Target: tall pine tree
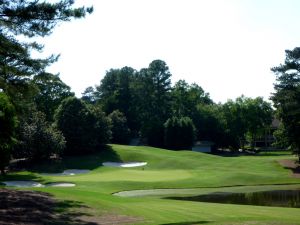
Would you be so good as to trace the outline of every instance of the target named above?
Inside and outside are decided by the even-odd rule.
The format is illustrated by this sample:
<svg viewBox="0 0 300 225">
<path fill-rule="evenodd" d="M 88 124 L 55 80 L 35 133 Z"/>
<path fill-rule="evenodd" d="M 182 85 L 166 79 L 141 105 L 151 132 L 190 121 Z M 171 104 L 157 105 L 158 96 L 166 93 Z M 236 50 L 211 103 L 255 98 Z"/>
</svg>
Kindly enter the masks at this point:
<svg viewBox="0 0 300 225">
<path fill-rule="evenodd" d="M 278 115 L 282 122 L 286 132 L 288 141 L 290 145 L 300 159 L 300 99 L 300 46 L 291 50 L 286 50 L 286 58 L 284 64 L 280 64 L 280 65 L 271 69 L 275 73 L 277 80 L 275 84 L 275 88 L 276 92 L 273 94 L 272 99 L 277 110 Z"/>
<path fill-rule="evenodd" d="M 44 59 L 34 59 L 30 54 L 32 50 L 42 51 L 43 46 L 33 41 L 31 41 L 33 37 L 43 37 L 49 35 L 57 24 L 63 21 L 68 21 L 73 18 L 79 18 L 84 17 L 86 13 L 91 13 L 94 8 L 72 8 L 74 0 L 62 0 L 55 3 L 49 3 L 45 1 L 33 0 L 0 0 L 0 89 L 10 96 L 16 106 L 18 111 L 20 111 L 32 89 L 30 80 L 32 76 L 41 72 L 50 64 L 56 61 L 57 57 L 53 55 Z M 20 36 L 26 41 L 20 41 Z"/>
</svg>

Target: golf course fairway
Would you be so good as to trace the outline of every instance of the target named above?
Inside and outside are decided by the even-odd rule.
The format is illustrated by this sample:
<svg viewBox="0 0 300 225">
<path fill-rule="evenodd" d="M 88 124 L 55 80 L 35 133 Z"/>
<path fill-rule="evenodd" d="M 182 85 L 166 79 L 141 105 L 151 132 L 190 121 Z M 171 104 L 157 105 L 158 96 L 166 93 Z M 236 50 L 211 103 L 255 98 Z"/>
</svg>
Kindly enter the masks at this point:
<svg viewBox="0 0 300 225">
<path fill-rule="evenodd" d="M 250 192 L 272 190 L 295 190 L 300 189 L 300 179 L 291 176 L 291 171 L 281 166 L 278 161 L 284 159 L 297 159 L 288 152 L 263 152 L 256 155 L 249 155 L 229 157 L 186 151 L 171 151 L 157 148 L 138 146 L 110 145 L 107 149 L 92 155 L 66 158 L 61 161 L 36 166 L 29 170 L 9 174 L 1 178 L 0 182 L 15 180 L 25 181 L 30 180 L 43 184 L 59 182 L 75 183 L 75 187 L 49 187 L 21 188 L 21 190 L 35 190 L 49 193 L 59 200 L 77 202 L 66 210 L 85 212 L 87 219 L 92 218 L 96 224 L 172 224 L 180 225 L 199 224 L 269 225 L 273 224 L 277 225 L 300 224 L 300 209 L 278 207 L 208 203 L 168 199 L 165 197 L 180 196 L 191 196 L 217 192 Z M 139 167 L 122 168 L 103 166 L 102 163 L 107 161 L 114 162 L 147 162 L 147 165 Z M 68 169 L 83 169 L 91 170 L 87 173 L 71 176 L 55 176 L 43 175 L 43 173 L 58 173 Z M 109 223 L 111 218 L 120 218 L 114 222 Z"/>
</svg>

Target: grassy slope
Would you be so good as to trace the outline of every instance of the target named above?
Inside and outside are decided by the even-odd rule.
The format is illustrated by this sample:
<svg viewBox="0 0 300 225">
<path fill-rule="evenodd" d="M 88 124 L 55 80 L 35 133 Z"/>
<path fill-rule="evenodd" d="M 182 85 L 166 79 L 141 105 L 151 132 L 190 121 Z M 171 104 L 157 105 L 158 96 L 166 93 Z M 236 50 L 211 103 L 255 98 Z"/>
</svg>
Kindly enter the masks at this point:
<svg viewBox="0 0 300 225">
<path fill-rule="evenodd" d="M 291 158 L 291 156 L 283 154 L 260 156 L 224 157 L 186 151 L 177 152 L 147 147 L 133 147 L 117 145 L 112 145 L 112 149 L 104 154 L 75 158 L 70 158 L 59 164 L 51 165 L 52 169 L 62 170 L 68 168 L 88 168 L 93 170 L 89 174 L 66 177 L 57 177 L 41 176 L 35 173 L 26 172 L 10 175 L 7 179 L 35 179 L 43 182 L 62 181 L 73 182 L 78 185 L 73 188 L 51 188 L 39 189 L 55 194 L 58 198 L 80 201 L 95 209 L 94 214 L 109 212 L 137 216 L 144 219 L 143 223 L 155 224 L 193 222 L 215 224 L 243 224 L 243 221 L 255 221 L 259 224 L 274 224 L 274 220 L 280 224 L 300 224 L 300 218 L 299 209 L 229 205 L 180 201 L 161 199 L 154 197 L 126 198 L 110 195 L 112 193 L 124 190 L 160 188 L 197 188 L 193 193 L 207 192 L 221 190 L 220 187 L 241 185 L 247 186 L 300 183 L 300 180 L 290 177 L 290 172 L 279 165 L 276 161 L 283 158 Z M 143 168 L 109 168 L 100 166 L 102 161 L 145 161 L 149 164 Z M 256 187 L 244 187 L 245 191 L 256 189 Z M 49 165 L 43 165 L 40 169 L 49 169 Z M 277 188 L 279 186 L 267 186 L 271 189 Z M 228 188 L 223 190 L 232 190 L 235 188 Z"/>
</svg>

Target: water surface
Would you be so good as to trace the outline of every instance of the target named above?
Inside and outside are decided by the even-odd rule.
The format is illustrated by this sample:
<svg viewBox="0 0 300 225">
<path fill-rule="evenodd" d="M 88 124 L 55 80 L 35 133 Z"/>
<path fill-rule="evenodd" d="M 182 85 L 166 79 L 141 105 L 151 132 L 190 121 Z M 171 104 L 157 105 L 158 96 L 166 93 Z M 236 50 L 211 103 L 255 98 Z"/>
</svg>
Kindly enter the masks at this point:
<svg viewBox="0 0 300 225">
<path fill-rule="evenodd" d="M 195 196 L 185 197 L 168 197 L 168 199 L 183 200 L 193 201 L 217 203 L 232 204 L 251 205 L 266 206 L 289 207 L 300 208 L 300 190 L 274 190 L 272 191 L 265 191 L 259 192 L 243 193 L 217 192 L 209 194 Z"/>
</svg>

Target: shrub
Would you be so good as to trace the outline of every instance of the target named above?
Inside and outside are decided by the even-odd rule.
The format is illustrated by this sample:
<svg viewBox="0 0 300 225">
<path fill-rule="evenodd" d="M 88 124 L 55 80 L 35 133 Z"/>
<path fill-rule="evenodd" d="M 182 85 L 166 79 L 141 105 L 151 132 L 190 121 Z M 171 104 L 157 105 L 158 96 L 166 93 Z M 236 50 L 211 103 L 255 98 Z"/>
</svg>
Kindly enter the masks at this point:
<svg viewBox="0 0 300 225">
<path fill-rule="evenodd" d="M 186 149 L 190 149 L 193 145 L 194 138 L 195 136 L 195 128 L 192 120 L 188 117 L 183 117 L 179 118 L 177 117 L 173 117 L 168 119 L 164 125 L 165 131 L 165 144 L 166 148 L 171 149 L 177 150 Z"/>
</svg>

